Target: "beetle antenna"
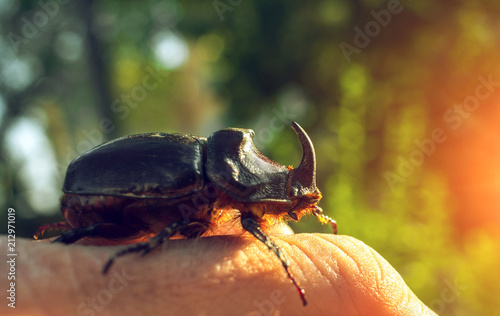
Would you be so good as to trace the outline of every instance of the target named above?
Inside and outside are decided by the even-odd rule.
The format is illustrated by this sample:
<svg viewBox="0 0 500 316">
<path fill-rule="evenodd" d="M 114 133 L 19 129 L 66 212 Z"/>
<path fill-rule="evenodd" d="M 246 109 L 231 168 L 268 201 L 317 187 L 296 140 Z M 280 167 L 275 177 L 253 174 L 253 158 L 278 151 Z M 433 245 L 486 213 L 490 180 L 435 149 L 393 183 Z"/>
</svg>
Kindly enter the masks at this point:
<svg viewBox="0 0 500 316">
<path fill-rule="evenodd" d="M 250 217 L 242 217 L 241 222 L 244 229 L 249 232 L 268 247 L 269 250 L 273 251 L 280 260 L 288 276 L 288 277 L 295 286 L 303 303 L 305 307 L 307 303 L 305 296 L 305 291 L 294 278 L 289 270 L 289 262 L 280 249 L 272 240 L 261 228 L 256 220 Z"/>
<path fill-rule="evenodd" d="M 322 208 L 318 206 L 315 207 L 317 208 L 313 211 L 313 215 L 317 216 L 319 221 L 323 224 L 328 223 L 332 226 L 333 232 L 333 234 L 337 234 L 338 230 L 336 221 L 332 218 L 324 214 Z"/>
</svg>

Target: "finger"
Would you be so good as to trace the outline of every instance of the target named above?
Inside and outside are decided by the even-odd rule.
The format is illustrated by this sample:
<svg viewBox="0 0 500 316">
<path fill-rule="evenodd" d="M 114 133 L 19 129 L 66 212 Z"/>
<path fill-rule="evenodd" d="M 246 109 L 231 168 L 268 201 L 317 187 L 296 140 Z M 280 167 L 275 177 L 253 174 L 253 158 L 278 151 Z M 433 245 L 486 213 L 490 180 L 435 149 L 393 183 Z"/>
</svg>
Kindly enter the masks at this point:
<svg viewBox="0 0 500 316">
<path fill-rule="evenodd" d="M 405 285 L 401 278 L 386 262 L 365 245 L 351 238 L 340 236 L 300 234 L 273 238 L 289 257 L 294 275 L 306 290 L 309 306 L 303 307 L 297 294 L 286 277 L 279 262 L 264 246 L 245 236 L 221 236 L 188 240 L 172 240 L 159 251 L 155 251 L 143 257 L 133 255 L 120 259 L 107 276 L 103 276 L 100 272 L 105 261 L 121 247 L 68 246 L 55 244 L 33 243 L 27 240 L 18 240 L 19 260 L 17 264 L 17 280 L 18 314 L 63 315 L 112 315 L 120 313 L 140 314 L 185 315 L 204 313 L 208 315 L 272 315 L 278 311 L 284 315 L 312 315 L 316 314 L 343 315 L 422 315 L 425 308 Z M 6 238 L 0 238 L 0 244 L 6 245 Z"/>
<path fill-rule="evenodd" d="M 345 315 L 436 315 L 425 306 L 413 293 L 393 267 L 375 251 L 360 241 L 350 237 L 325 234 L 302 234 L 280 238 L 290 246 L 282 246 L 304 274 L 298 278 L 307 280 L 303 284 L 303 288 L 309 289 L 308 296 L 313 308 L 318 310 L 312 314 Z M 314 303 L 315 298 L 322 298 Z"/>
</svg>

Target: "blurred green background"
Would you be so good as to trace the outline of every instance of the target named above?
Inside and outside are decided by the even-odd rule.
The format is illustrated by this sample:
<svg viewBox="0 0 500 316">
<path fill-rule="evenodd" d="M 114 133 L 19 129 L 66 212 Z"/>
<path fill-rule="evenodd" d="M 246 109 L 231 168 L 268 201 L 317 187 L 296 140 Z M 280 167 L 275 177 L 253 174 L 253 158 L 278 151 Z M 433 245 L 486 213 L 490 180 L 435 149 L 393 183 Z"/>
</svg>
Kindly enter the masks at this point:
<svg viewBox="0 0 500 316">
<path fill-rule="evenodd" d="M 307 130 L 315 145 L 318 159 L 318 185 L 323 193 L 322 208 L 339 222 L 339 233 L 354 236 L 376 249 L 398 270 L 417 296 L 441 315 L 500 315 L 500 249 L 499 242 L 500 210 L 500 62 L 500 2 L 496 0 L 454 0 L 434 1 L 388 0 L 270 1 L 260 0 L 172 1 L 30 1 L 0 0 L 0 218 L 7 220 L 7 207 L 16 209 L 16 236 L 31 237 L 39 225 L 62 219 L 57 206 L 66 166 L 77 155 L 102 142 L 123 135 L 148 131 L 183 132 L 207 136 L 213 131 L 229 126 L 255 129 L 255 142 L 262 152 L 284 165 L 298 165 L 301 155 L 300 144 L 288 124 L 295 119 Z M 330 232 L 312 217 L 292 226 L 298 232 Z"/>
</svg>

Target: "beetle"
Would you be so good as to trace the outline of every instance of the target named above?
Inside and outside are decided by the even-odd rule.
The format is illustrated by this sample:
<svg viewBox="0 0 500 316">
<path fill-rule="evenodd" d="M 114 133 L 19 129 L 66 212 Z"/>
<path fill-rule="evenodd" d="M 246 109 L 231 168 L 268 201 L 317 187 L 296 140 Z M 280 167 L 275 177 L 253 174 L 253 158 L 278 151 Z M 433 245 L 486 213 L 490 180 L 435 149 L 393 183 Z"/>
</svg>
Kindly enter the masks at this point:
<svg viewBox="0 0 500 316">
<path fill-rule="evenodd" d="M 279 258 L 289 278 L 297 289 L 304 306 L 306 305 L 305 292 L 291 274 L 288 261 L 282 251 L 265 232 L 264 228 L 271 222 L 293 219 L 297 221 L 306 214 L 316 215 L 322 223 L 331 223 L 335 234 L 337 229 L 335 221 L 324 214 L 318 203 L 322 196 L 316 185 L 316 159 L 313 144 L 308 135 L 298 123 L 292 121 L 292 126 L 302 145 L 302 160 L 297 168 L 286 167 L 269 159 L 257 149 L 252 140 L 255 134 L 251 129 L 228 128 L 217 131 L 207 138 L 192 135 L 175 133 L 150 133 L 127 136 L 102 144 L 77 157 L 69 164 L 62 189 L 61 208 L 68 230 L 53 241 L 71 244 L 84 237 L 97 237 L 123 241 L 153 236 L 146 241 L 130 245 L 110 258 L 102 269 L 105 275 L 116 259 L 128 253 L 140 252 L 144 255 L 156 248 L 170 238 L 176 235 L 193 238 L 208 234 L 228 219 L 228 215 L 237 210 L 243 228 L 264 244 Z M 50 228 L 42 227 L 35 237 L 40 236 Z"/>
</svg>

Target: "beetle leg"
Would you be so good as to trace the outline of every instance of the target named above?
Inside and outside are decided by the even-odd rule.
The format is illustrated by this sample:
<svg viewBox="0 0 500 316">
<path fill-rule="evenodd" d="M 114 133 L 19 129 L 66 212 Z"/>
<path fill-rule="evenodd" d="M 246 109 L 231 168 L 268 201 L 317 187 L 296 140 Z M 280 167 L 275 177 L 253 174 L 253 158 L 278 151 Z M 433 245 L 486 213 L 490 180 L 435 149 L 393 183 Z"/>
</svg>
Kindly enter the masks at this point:
<svg viewBox="0 0 500 316">
<path fill-rule="evenodd" d="M 118 252 L 108 259 L 108 260 L 104 267 L 102 273 L 106 275 L 108 271 L 114 262 L 120 257 L 124 255 L 129 253 L 138 252 L 147 248 L 148 247 L 148 243 L 146 242 L 142 242 L 144 243 L 139 243 L 128 247 Z"/>
<path fill-rule="evenodd" d="M 84 227 L 76 228 L 62 234 L 51 242 L 61 242 L 66 244 L 70 244 L 75 242 L 85 237 L 115 239 L 128 238 L 138 234 L 138 230 L 130 227 L 111 223 L 97 223 Z"/>
<path fill-rule="evenodd" d="M 334 235 L 335 234 L 337 234 L 337 224 L 335 220 L 328 216 L 324 214 L 322 208 L 318 206 L 317 205 L 315 211 L 313 211 L 313 214 L 317 216 L 319 220 L 322 224 L 329 223 L 332 227 Z"/>
<path fill-rule="evenodd" d="M 148 253 L 156 248 L 162 244 L 171 237 L 189 225 L 189 220 L 182 220 L 184 221 L 174 223 L 165 227 L 155 236 L 150 239 L 147 243 L 146 241 L 147 247 L 143 250 L 142 257 Z"/>
<path fill-rule="evenodd" d="M 176 222 L 167 226 L 160 231 L 157 235 L 151 238 L 146 242 L 139 243 L 128 247 L 118 252 L 109 258 L 103 269 L 102 273 L 106 274 L 114 262 L 120 257 L 130 253 L 138 252 L 142 252 L 142 257 L 159 246 L 164 242 L 190 224 L 188 220 L 182 220 L 184 221 Z"/>
<path fill-rule="evenodd" d="M 97 223 L 86 227 L 84 227 L 73 229 L 68 232 L 61 234 L 59 237 L 52 241 L 52 243 L 61 242 L 66 244 L 70 244 L 75 242 L 85 237 L 90 237 L 95 235 L 99 228 L 102 224 L 101 223 Z"/>
<path fill-rule="evenodd" d="M 269 250 L 273 251 L 280 260 L 289 278 L 295 286 L 298 291 L 301 298 L 304 306 L 308 304 L 305 298 L 305 290 L 301 288 L 299 284 L 292 275 L 289 269 L 289 264 L 288 260 L 285 256 L 280 249 L 272 240 L 261 228 L 258 222 L 254 219 L 250 217 L 242 217 L 241 222 L 244 229 L 249 232 L 268 247 Z"/>
</svg>

